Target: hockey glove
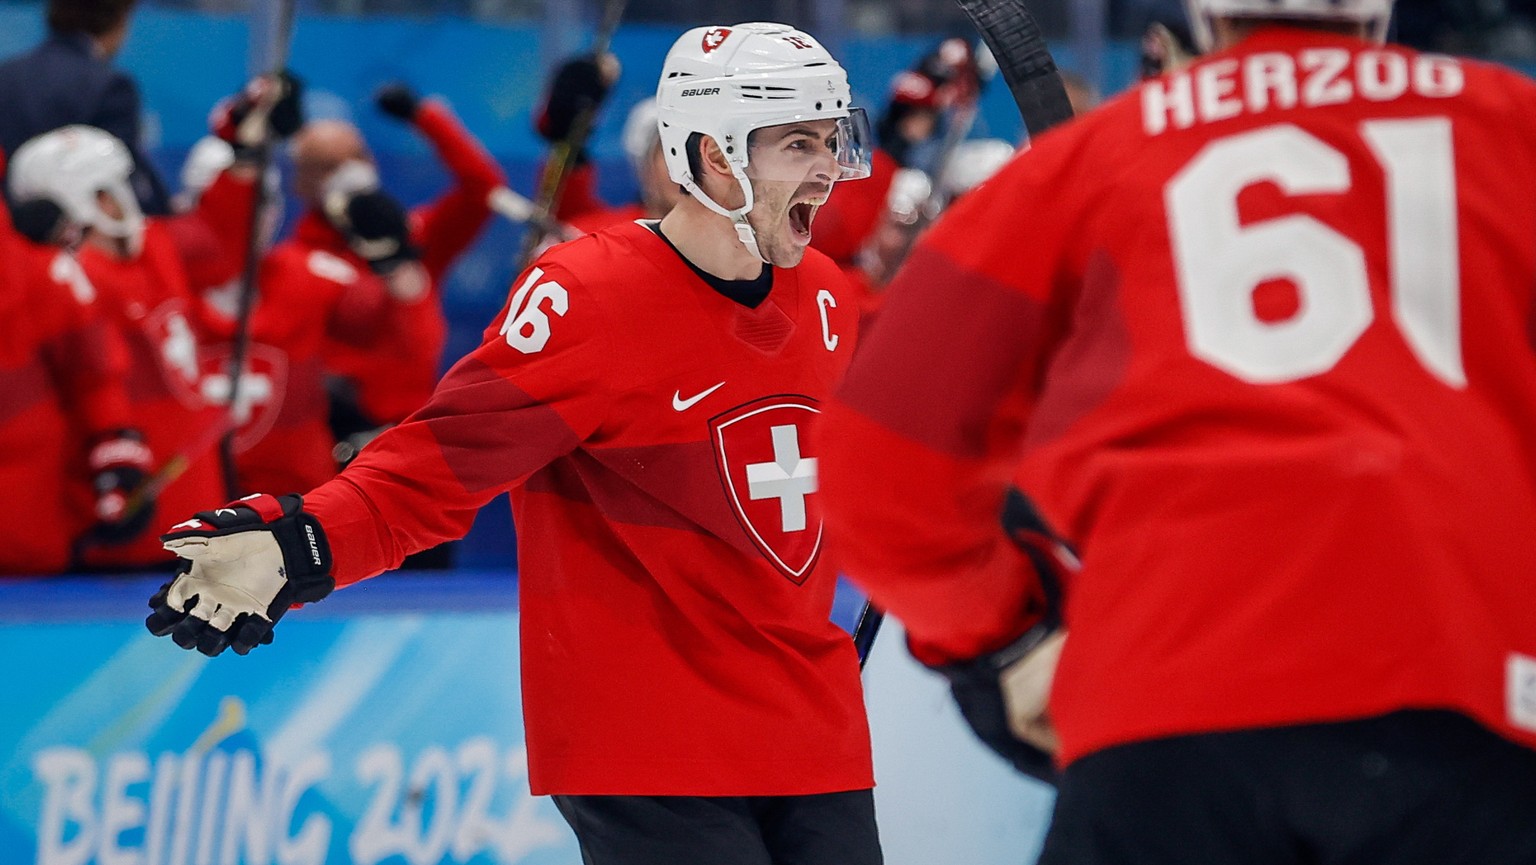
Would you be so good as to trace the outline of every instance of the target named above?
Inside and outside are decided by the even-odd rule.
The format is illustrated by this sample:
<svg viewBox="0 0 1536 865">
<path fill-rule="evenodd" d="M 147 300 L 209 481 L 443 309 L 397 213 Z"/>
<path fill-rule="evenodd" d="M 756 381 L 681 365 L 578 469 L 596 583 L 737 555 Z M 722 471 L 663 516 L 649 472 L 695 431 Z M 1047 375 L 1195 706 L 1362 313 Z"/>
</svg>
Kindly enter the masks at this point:
<svg viewBox="0 0 1536 865">
<path fill-rule="evenodd" d="M 89 532 L 93 540 L 107 544 L 126 543 L 141 534 L 148 526 L 154 512 L 153 497 L 135 497 L 136 493 L 144 486 L 152 467 L 152 455 L 138 430 L 122 429 L 102 434 L 90 450 L 87 459 L 95 497 L 95 523 Z"/>
<path fill-rule="evenodd" d="M 411 242 L 408 216 L 399 203 L 380 188 L 348 195 L 328 195 L 325 202 L 325 210 L 332 223 L 343 233 L 351 249 L 366 262 L 376 274 L 387 276 L 402 265 L 419 260 L 419 252 Z"/>
<path fill-rule="evenodd" d="M 1009 489 L 1002 517 L 1003 529 L 1032 562 L 1045 596 L 1044 614 L 1009 645 L 997 651 L 967 661 L 933 668 L 949 680 L 952 693 L 962 714 L 979 738 L 1023 773 L 1049 783 L 1055 782 L 1054 756 L 1059 744 L 1047 713 L 1047 704 L 1054 673 L 1066 636 L 1061 619 L 1063 578 L 1078 568 L 1075 556 L 1052 532 L 1026 498 L 1017 489 Z"/>
<path fill-rule="evenodd" d="M 253 78 L 240 93 L 221 101 L 210 116 L 210 127 L 213 134 L 234 146 L 237 159 L 249 158 L 257 148 L 290 137 L 303 125 L 302 98 L 303 82 L 289 72 L 285 71 L 274 75 L 263 75 Z"/>
<path fill-rule="evenodd" d="M 421 104 L 421 98 L 410 86 L 402 82 L 391 82 L 380 87 L 375 94 L 375 103 L 383 113 L 405 122 L 413 122 Z"/>
<path fill-rule="evenodd" d="M 577 117 L 586 112 L 596 111 L 606 99 L 619 74 L 619 65 L 614 55 L 603 55 L 598 57 L 582 56 L 567 60 L 556 71 L 546 97 L 543 109 L 537 116 L 536 130 L 549 143 L 561 143 L 569 138 Z M 578 161 L 585 162 L 587 156 L 584 152 L 578 155 Z"/>
<path fill-rule="evenodd" d="M 272 628 L 293 604 L 320 601 L 334 589 L 329 546 L 318 520 L 303 510 L 299 495 L 253 495 L 213 511 L 201 512 L 161 537 L 164 547 L 182 558 L 177 575 L 150 600 L 152 611 L 145 624 L 155 636 L 170 636 L 177 645 L 215 657 L 227 647 L 242 655 L 272 640 Z"/>
</svg>

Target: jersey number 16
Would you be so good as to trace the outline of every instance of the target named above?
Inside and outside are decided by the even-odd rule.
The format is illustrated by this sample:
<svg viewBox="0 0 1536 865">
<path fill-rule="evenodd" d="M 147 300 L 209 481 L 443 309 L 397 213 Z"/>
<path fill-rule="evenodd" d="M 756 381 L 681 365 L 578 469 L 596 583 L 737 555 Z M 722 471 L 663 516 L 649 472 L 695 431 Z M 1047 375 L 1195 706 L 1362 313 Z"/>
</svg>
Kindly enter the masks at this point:
<svg viewBox="0 0 1536 865">
<path fill-rule="evenodd" d="M 1366 258 L 1360 245 L 1316 218 L 1301 213 L 1242 225 L 1236 200 L 1245 187 L 1271 181 L 1287 195 L 1347 194 L 1353 185 L 1348 160 L 1339 150 L 1292 124 L 1279 124 L 1211 143 L 1168 183 L 1165 198 L 1187 341 L 1191 354 L 1246 381 L 1263 384 L 1289 382 L 1328 371 L 1346 354 L 1374 320 Z M 1456 185 L 1451 124 L 1445 117 L 1364 121 L 1359 133 L 1385 172 L 1393 319 L 1414 354 L 1431 374 L 1456 389 L 1467 386 L 1461 349 Z M 1301 300 L 1298 314 L 1278 323 L 1258 319 L 1251 298 L 1259 284 L 1284 279 L 1293 284 Z"/>
</svg>

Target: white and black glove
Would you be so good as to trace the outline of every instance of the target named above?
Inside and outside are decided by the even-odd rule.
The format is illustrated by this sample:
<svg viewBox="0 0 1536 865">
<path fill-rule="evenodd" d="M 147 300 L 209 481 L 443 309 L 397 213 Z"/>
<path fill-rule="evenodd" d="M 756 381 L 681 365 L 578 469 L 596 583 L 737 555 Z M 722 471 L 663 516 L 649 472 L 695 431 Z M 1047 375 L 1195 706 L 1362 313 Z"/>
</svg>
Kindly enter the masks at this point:
<svg viewBox="0 0 1536 865">
<path fill-rule="evenodd" d="M 180 646 L 214 657 L 229 647 L 242 656 L 258 646 L 272 642 L 272 627 L 293 604 L 318 602 L 334 589 L 329 546 L 318 520 L 303 510 L 300 495 L 271 496 L 263 494 L 246 497 L 217 510 L 201 512 L 160 537 L 166 549 L 181 557 L 177 575 L 150 600 L 152 611 L 145 624 L 155 636 L 169 636 Z"/>
<path fill-rule="evenodd" d="M 1020 636 L 1004 648 L 970 660 L 932 668 L 949 679 L 952 693 L 962 714 L 979 738 L 1022 773 L 1050 783 L 1056 780 L 1054 757 L 1060 745 L 1048 714 L 1048 700 L 1055 671 L 1066 637 L 1061 617 L 1064 578 L 1078 568 L 1074 553 L 1052 532 L 1030 502 L 1016 489 L 1009 490 L 1002 516 L 1003 528 L 1033 563 L 1045 595 L 1044 611 Z"/>
</svg>

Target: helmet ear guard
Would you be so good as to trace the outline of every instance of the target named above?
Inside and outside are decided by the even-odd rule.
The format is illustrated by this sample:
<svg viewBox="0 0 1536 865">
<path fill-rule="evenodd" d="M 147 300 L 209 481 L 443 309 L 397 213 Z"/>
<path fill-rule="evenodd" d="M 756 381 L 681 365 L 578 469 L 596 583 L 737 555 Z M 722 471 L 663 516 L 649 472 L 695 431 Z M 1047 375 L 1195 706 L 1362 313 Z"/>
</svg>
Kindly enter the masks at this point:
<svg viewBox="0 0 1536 865">
<path fill-rule="evenodd" d="M 1199 50 L 1210 51 L 1214 40 L 1212 20 L 1216 18 L 1257 18 L 1364 24 L 1368 27 L 1372 38 L 1379 42 L 1385 40 L 1395 0 L 1185 0 L 1192 35 Z"/>
</svg>

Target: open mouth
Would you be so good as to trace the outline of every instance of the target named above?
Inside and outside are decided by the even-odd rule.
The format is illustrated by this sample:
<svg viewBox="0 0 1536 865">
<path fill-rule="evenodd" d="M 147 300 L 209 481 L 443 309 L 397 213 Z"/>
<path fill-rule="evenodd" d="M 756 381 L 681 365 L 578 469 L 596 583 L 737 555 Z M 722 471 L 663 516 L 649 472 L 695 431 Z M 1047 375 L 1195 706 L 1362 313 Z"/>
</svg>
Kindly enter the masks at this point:
<svg viewBox="0 0 1536 865">
<path fill-rule="evenodd" d="M 788 214 L 789 224 L 794 236 L 804 242 L 808 242 L 811 236 L 811 228 L 816 214 L 822 204 L 823 200 L 797 202 L 790 207 Z"/>
</svg>

